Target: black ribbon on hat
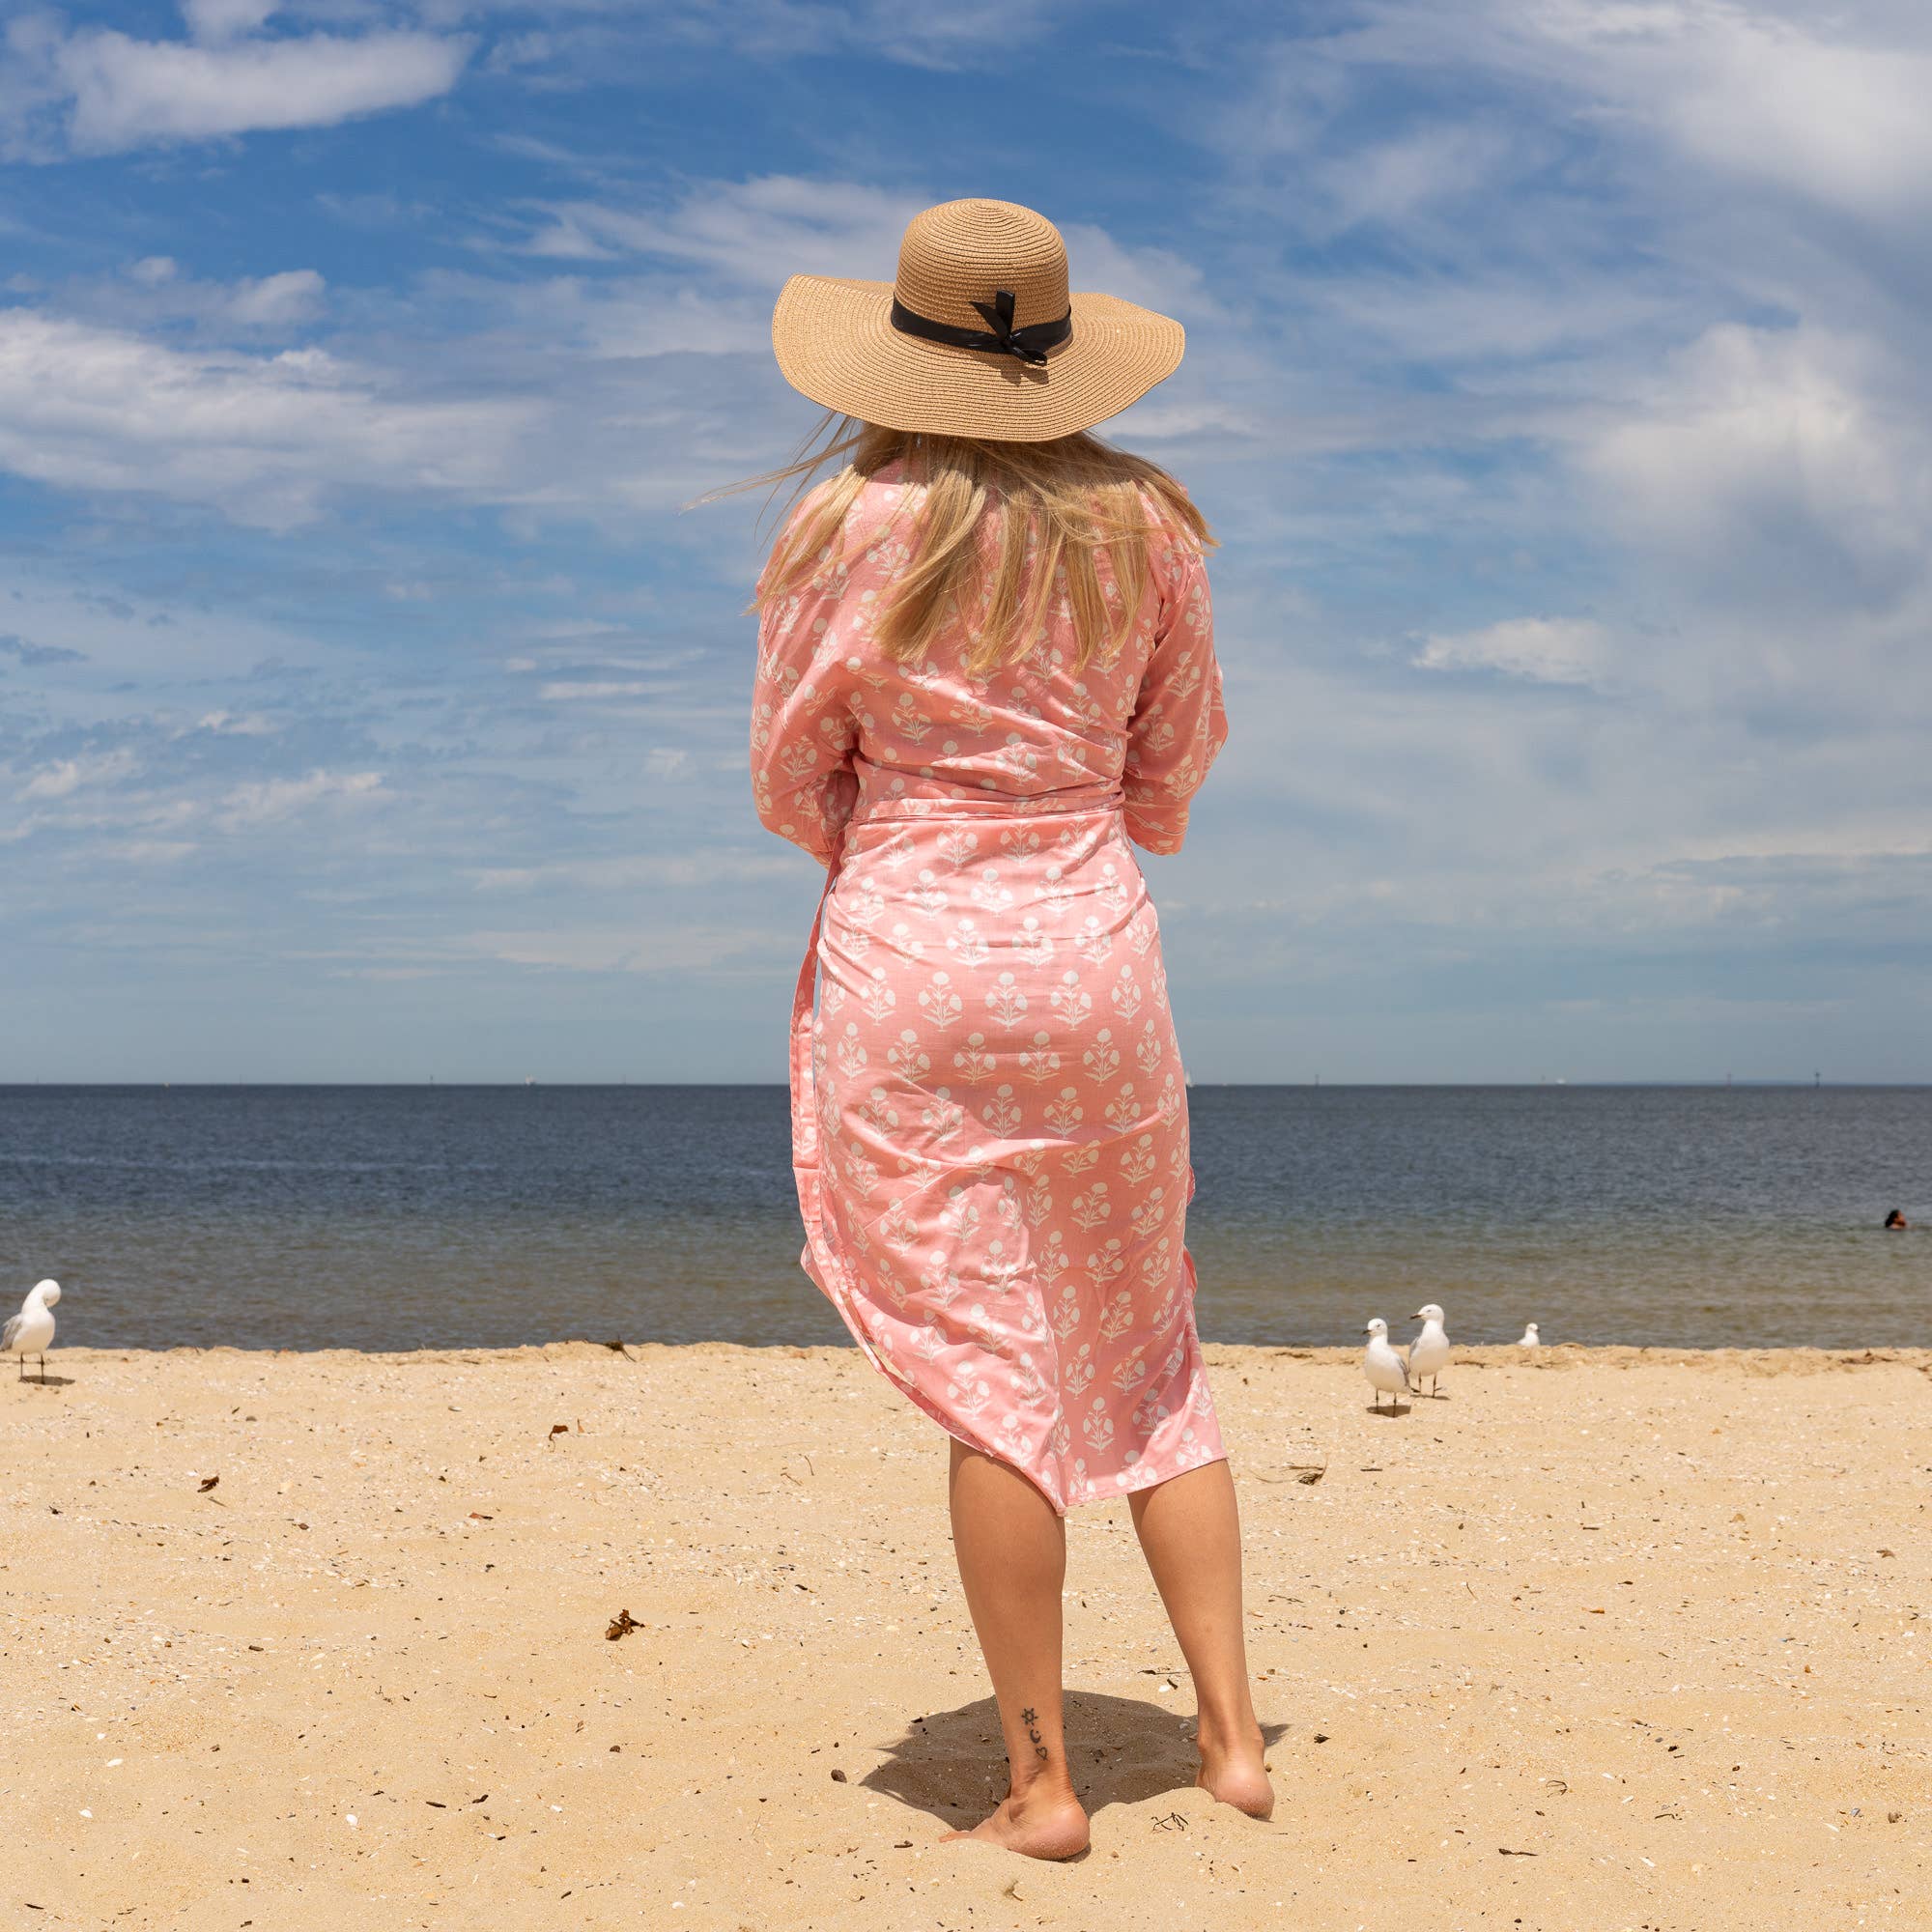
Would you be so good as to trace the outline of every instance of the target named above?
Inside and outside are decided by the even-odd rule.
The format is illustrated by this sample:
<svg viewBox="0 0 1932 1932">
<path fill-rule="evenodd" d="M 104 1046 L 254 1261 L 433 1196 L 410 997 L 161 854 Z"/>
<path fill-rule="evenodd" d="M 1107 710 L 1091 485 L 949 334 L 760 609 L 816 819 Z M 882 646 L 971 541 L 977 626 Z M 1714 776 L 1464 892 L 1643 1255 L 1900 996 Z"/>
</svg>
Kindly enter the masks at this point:
<svg viewBox="0 0 1932 1932">
<path fill-rule="evenodd" d="M 1048 350 L 1072 337 L 1071 311 L 1056 321 L 1014 327 L 1015 295 L 1011 290 L 997 290 L 993 303 L 975 301 L 971 304 L 990 325 L 986 331 L 967 329 L 932 320 L 908 309 L 895 297 L 890 317 L 892 327 L 899 332 L 974 351 L 1005 353 L 1030 364 L 1045 363 Z"/>
</svg>

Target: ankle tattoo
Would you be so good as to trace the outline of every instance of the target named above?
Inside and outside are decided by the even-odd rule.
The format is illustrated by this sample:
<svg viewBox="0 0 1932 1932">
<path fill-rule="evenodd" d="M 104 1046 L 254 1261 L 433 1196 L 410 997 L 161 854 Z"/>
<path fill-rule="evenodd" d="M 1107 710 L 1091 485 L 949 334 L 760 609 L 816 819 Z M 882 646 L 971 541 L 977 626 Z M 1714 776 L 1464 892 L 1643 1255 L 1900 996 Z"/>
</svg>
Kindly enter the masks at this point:
<svg viewBox="0 0 1932 1932">
<path fill-rule="evenodd" d="M 1035 1747 L 1037 1758 L 1043 1763 L 1048 1759 L 1048 1751 L 1042 1743 L 1037 1724 L 1037 1711 L 1030 1706 L 1022 1710 L 1021 1716 L 1023 1724 L 1027 1727 L 1028 1735 Z"/>
</svg>

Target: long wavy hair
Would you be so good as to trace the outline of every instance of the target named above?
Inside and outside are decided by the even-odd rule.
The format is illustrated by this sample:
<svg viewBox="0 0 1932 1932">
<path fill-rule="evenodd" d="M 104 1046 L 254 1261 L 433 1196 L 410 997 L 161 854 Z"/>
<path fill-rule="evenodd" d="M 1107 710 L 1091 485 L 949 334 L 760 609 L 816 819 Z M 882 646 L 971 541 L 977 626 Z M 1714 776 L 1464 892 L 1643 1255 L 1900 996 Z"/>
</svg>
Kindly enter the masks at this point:
<svg viewBox="0 0 1932 1932">
<path fill-rule="evenodd" d="M 1111 655 L 1134 632 L 1151 586 L 1150 543 L 1157 531 L 1207 550 L 1215 544 L 1205 520 L 1179 484 L 1160 467 L 1085 433 L 1031 443 L 900 432 L 830 412 L 792 462 L 740 488 L 794 486 L 784 505 L 784 526 L 756 586 L 757 609 L 787 594 L 829 563 L 884 539 L 895 527 L 848 527 L 849 515 L 866 482 L 893 462 L 918 490 L 904 493 L 896 533 L 912 554 L 874 627 L 878 647 L 897 661 L 916 662 L 951 624 L 963 624 L 969 669 L 980 675 L 1024 657 L 1033 647 L 1057 598 L 1065 600 L 1082 668 L 1103 643 Z M 1108 583 L 1096 564 L 1100 552 L 1108 554 Z"/>
</svg>

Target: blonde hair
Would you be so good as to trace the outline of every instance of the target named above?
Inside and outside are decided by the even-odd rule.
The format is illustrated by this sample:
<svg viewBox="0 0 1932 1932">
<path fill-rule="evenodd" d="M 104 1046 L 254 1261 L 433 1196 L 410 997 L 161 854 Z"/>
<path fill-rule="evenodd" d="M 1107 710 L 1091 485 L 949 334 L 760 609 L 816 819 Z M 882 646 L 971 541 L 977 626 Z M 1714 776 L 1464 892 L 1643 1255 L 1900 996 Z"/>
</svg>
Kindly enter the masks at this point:
<svg viewBox="0 0 1932 1932">
<path fill-rule="evenodd" d="M 787 521 L 757 583 L 756 604 L 760 610 L 855 549 L 879 541 L 887 528 L 845 530 L 850 512 L 867 481 L 892 462 L 903 463 L 903 480 L 921 487 L 902 534 L 913 554 L 875 625 L 878 647 L 897 661 L 914 662 L 956 620 L 966 627 L 968 668 L 979 675 L 1025 657 L 1039 638 L 1055 597 L 1065 598 L 1083 668 L 1104 641 L 1110 654 L 1125 642 L 1139 621 L 1150 584 L 1150 541 L 1157 532 L 1207 549 L 1215 543 L 1204 519 L 1177 481 L 1157 466 L 1084 433 L 1036 444 L 903 432 L 830 413 L 793 462 L 747 485 L 796 483 L 785 507 Z M 1112 582 L 1104 587 L 1095 558 L 1107 553 Z M 821 470 L 842 458 L 837 473 L 820 479 Z"/>
</svg>

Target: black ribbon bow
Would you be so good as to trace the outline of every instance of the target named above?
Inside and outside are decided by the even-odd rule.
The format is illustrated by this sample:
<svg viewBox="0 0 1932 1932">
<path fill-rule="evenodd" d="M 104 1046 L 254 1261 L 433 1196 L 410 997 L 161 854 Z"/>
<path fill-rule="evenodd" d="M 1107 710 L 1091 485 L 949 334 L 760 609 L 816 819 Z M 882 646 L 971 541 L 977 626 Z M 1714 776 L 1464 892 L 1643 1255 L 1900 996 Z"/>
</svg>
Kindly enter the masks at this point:
<svg viewBox="0 0 1932 1932">
<path fill-rule="evenodd" d="M 997 289 L 993 302 L 973 301 L 972 305 L 990 325 L 986 332 L 961 328 L 916 314 L 895 298 L 890 319 L 894 329 L 929 340 L 981 352 L 1005 353 L 1030 364 L 1044 364 L 1048 350 L 1072 336 L 1071 312 L 1056 321 L 1014 327 L 1015 293 Z"/>
</svg>

